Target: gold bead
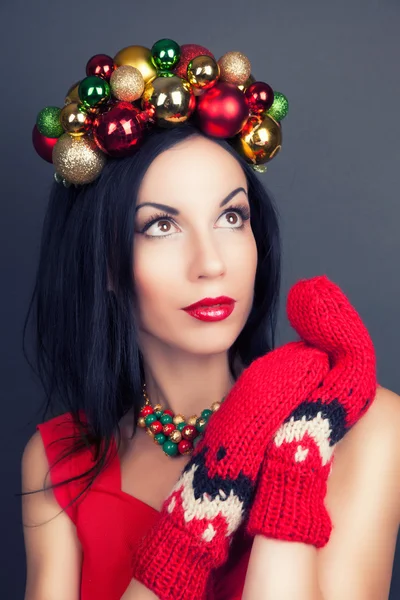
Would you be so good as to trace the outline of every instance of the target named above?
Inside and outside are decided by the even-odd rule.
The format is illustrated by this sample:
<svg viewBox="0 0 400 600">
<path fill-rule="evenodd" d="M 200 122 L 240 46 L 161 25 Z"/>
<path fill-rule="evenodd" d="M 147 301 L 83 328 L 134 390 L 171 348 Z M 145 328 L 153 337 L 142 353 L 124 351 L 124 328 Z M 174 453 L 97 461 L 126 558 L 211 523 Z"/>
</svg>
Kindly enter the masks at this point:
<svg viewBox="0 0 400 600">
<path fill-rule="evenodd" d="M 146 417 L 139 417 L 138 421 L 138 425 L 139 427 L 144 428 L 146 427 L 145 418 Z"/>
<path fill-rule="evenodd" d="M 153 407 L 154 409 L 154 411 L 160 411 L 162 410 L 162 406 L 161 404 L 157 404 Z"/>
<path fill-rule="evenodd" d="M 189 417 L 186 424 L 195 426 L 197 421 L 197 415 L 192 415 L 194 416 Z"/>
<path fill-rule="evenodd" d="M 185 418 L 182 414 L 178 414 L 174 417 L 173 418 L 173 422 L 176 426 L 177 425 L 181 423 L 185 422 Z"/>
<path fill-rule="evenodd" d="M 221 404 L 221 402 L 217 401 L 218 402 L 214 402 L 211 406 L 211 410 L 214 412 L 215 412 L 220 408 Z"/>
<path fill-rule="evenodd" d="M 170 440 L 176 443 L 179 443 L 182 439 L 182 434 L 179 430 L 175 430 L 173 431 L 172 431 L 169 437 Z"/>
</svg>

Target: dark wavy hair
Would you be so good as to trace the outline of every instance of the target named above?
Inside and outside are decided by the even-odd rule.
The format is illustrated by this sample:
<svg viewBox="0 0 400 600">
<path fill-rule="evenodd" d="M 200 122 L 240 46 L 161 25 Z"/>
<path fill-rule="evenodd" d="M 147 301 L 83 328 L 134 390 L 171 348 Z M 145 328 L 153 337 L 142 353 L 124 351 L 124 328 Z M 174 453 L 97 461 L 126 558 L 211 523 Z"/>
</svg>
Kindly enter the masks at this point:
<svg viewBox="0 0 400 600">
<path fill-rule="evenodd" d="M 43 225 L 39 260 L 34 287 L 23 329 L 23 354 L 45 389 L 45 406 L 42 421 L 46 420 L 49 407 L 59 413 L 70 412 L 79 432 L 70 448 L 59 457 L 56 463 L 87 447 L 94 455 L 94 466 L 77 477 L 87 478 L 87 485 L 71 503 L 78 499 L 90 486 L 107 464 L 107 457 L 115 432 L 120 440 L 119 420 L 133 407 L 134 429 L 142 403 L 143 370 L 135 320 L 136 299 L 133 272 L 134 215 L 138 191 L 145 172 L 159 154 L 192 136 L 203 135 L 218 144 L 237 159 L 247 178 L 252 227 L 258 252 L 253 305 L 246 324 L 229 351 L 229 363 L 232 374 L 236 377 L 234 365 L 237 358 L 245 366 L 274 347 L 281 273 L 281 248 L 277 209 L 254 171 L 236 151 L 229 140 L 210 138 L 189 122 L 171 129 L 155 129 L 149 132 L 139 151 L 131 157 L 109 160 L 98 179 L 91 184 L 77 187 L 53 183 Z M 26 336 L 30 322 L 33 327 L 33 363 L 29 358 L 26 348 Z M 112 276 L 113 293 L 107 290 L 108 275 Z M 51 486 L 64 485 L 78 478 L 74 477 Z"/>
</svg>

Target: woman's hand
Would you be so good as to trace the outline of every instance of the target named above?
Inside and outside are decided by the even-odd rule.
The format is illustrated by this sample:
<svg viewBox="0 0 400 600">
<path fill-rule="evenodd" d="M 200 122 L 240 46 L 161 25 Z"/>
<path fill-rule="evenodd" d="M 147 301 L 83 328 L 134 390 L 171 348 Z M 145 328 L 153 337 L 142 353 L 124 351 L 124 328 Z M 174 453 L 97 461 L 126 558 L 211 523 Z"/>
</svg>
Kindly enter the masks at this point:
<svg viewBox="0 0 400 600">
<path fill-rule="evenodd" d="M 209 421 L 205 435 L 194 451 L 193 455 L 163 506 L 159 520 L 143 539 L 133 561 L 132 575 L 164 600 L 174 599 L 178 600 L 212 598 L 212 593 L 207 588 L 210 572 L 225 562 L 233 534 L 247 516 L 253 501 L 257 478 L 264 475 L 266 450 L 279 429 L 291 416 L 296 408 L 300 410 L 312 399 L 316 401 L 315 390 L 325 381 L 325 388 L 350 391 L 349 384 L 359 391 L 354 397 L 342 397 L 341 423 L 348 425 L 365 410 L 364 404 L 370 397 L 369 393 L 355 410 L 350 410 L 354 398 L 360 403 L 360 392 L 372 390 L 374 378 L 368 374 L 375 369 L 369 337 L 358 315 L 342 294 L 340 307 L 342 318 L 338 320 L 335 302 L 339 289 L 326 278 L 322 277 L 297 284 L 292 290 L 288 302 L 288 316 L 299 333 L 306 334 L 307 341 L 292 342 L 254 361 L 242 374 L 220 408 Z M 351 348 L 346 337 L 346 331 L 353 331 L 358 350 L 351 372 L 347 369 L 346 389 L 337 369 L 335 375 L 330 377 L 330 359 L 338 366 Z M 252 517 L 259 514 L 263 517 L 262 494 L 257 491 L 256 500 L 257 508 Z M 341 335 L 332 341 L 332 329 L 341 328 Z M 328 299 L 329 313 L 320 310 L 321 302 L 326 303 Z M 312 333 L 319 347 L 309 344 L 309 337 Z M 358 381 L 365 377 L 368 384 L 364 389 Z M 327 535 L 327 529 L 323 529 L 317 535 Z M 331 308 L 334 316 L 328 319 Z"/>
</svg>

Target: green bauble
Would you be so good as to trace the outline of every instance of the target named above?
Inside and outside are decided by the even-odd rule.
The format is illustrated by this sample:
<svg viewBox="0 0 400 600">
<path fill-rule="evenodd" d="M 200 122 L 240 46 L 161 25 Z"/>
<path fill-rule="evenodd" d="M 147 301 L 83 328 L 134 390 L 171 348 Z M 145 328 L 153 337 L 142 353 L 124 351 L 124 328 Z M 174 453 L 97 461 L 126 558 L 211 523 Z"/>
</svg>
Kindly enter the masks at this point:
<svg viewBox="0 0 400 600">
<path fill-rule="evenodd" d="M 173 422 L 173 420 L 172 416 L 167 413 L 168 414 L 164 414 L 160 417 L 160 421 L 163 425 L 168 424 Z"/>
<path fill-rule="evenodd" d="M 213 413 L 213 411 L 209 409 L 204 409 L 201 414 L 201 416 L 208 420 L 209 418 Z"/>
<path fill-rule="evenodd" d="M 274 100 L 272 105 L 266 112 L 266 114 L 271 116 L 274 120 L 279 122 L 285 118 L 288 113 L 289 107 L 288 100 L 285 95 L 279 92 L 274 91 Z"/>
<path fill-rule="evenodd" d="M 156 421 L 157 419 L 156 415 L 153 413 L 148 415 L 147 415 L 145 419 L 145 423 L 148 428 L 152 423 Z"/>
<path fill-rule="evenodd" d="M 178 452 L 178 448 L 177 444 L 171 441 L 172 440 L 167 440 L 163 445 L 163 449 L 166 454 L 170 456 L 173 456 L 177 454 Z"/>
<path fill-rule="evenodd" d="M 165 434 L 161 433 L 154 435 L 154 438 L 159 445 L 163 445 L 166 441 L 167 440 L 167 436 Z"/>
<path fill-rule="evenodd" d="M 162 70 L 169 70 L 173 68 L 179 61 L 181 52 L 180 47 L 176 42 L 170 39 L 161 39 L 154 44 L 151 49 L 152 61 L 154 65 L 157 69 Z"/>
<path fill-rule="evenodd" d="M 157 419 L 161 419 L 159 418 L 163 415 L 163 411 L 155 411 L 154 414 L 156 415 Z"/>
<path fill-rule="evenodd" d="M 51 138 L 59 138 L 64 132 L 63 128 L 60 121 L 60 117 L 61 109 L 57 107 L 53 106 L 48 106 L 40 111 L 37 117 L 36 124 L 38 129 L 40 133 L 46 137 Z"/>
<path fill-rule="evenodd" d="M 186 422 L 181 422 L 183 423 L 179 423 L 176 427 L 179 431 L 181 431 L 185 428 L 187 424 Z"/>
<path fill-rule="evenodd" d="M 106 80 L 96 76 L 89 76 L 84 78 L 79 85 L 78 92 L 80 100 L 86 107 L 91 108 L 104 103 L 110 98 L 110 85 Z"/>
</svg>

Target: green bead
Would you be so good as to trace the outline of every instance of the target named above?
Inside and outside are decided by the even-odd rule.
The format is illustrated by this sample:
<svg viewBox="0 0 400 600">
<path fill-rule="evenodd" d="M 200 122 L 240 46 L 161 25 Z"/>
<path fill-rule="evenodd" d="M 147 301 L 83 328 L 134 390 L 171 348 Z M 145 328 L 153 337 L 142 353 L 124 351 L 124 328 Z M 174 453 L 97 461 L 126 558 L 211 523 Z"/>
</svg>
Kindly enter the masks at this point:
<svg viewBox="0 0 400 600">
<path fill-rule="evenodd" d="M 178 62 L 181 54 L 180 47 L 176 42 L 170 39 L 161 39 L 154 44 L 151 49 L 152 61 L 155 67 L 160 70 L 171 70 Z"/>
<path fill-rule="evenodd" d="M 207 421 L 204 421 L 204 423 L 199 423 L 200 417 L 197 421 L 195 426 L 197 430 L 201 433 L 204 431 L 207 425 Z M 203 418 L 202 416 L 201 418 Z"/>
<path fill-rule="evenodd" d="M 110 96 L 110 84 L 105 80 L 96 76 L 88 76 L 81 81 L 78 90 L 79 97 L 82 103 L 87 107 L 94 107 L 107 101 Z"/>
<path fill-rule="evenodd" d="M 284 119 L 288 113 L 289 107 L 288 99 L 281 92 L 274 91 L 274 100 L 272 106 L 267 110 L 266 114 L 270 116 L 278 122 Z"/>
<path fill-rule="evenodd" d="M 173 421 L 173 419 L 171 415 L 167 414 L 163 414 L 160 418 L 160 421 L 163 425 L 174 422 Z"/>
<path fill-rule="evenodd" d="M 41 110 L 37 116 L 36 125 L 40 133 L 46 137 L 53 138 L 57 138 L 61 136 L 64 132 L 63 128 L 60 121 L 60 117 L 61 109 L 57 107 L 53 106 L 48 106 Z"/>
<path fill-rule="evenodd" d="M 157 418 L 155 414 L 153 413 L 146 416 L 145 421 L 146 426 L 150 426 L 151 424 L 157 420 Z"/>
<path fill-rule="evenodd" d="M 209 418 L 213 413 L 213 411 L 209 409 L 204 409 L 201 414 L 202 417 L 208 420 Z"/>
<path fill-rule="evenodd" d="M 180 423 L 176 426 L 179 431 L 182 431 L 183 429 L 186 425 L 186 424 L 187 423 L 183 422 L 181 423 Z"/>
<path fill-rule="evenodd" d="M 158 444 L 162 445 L 166 442 L 167 438 L 167 437 L 165 434 L 161 433 L 154 435 L 154 438 Z"/>
<path fill-rule="evenodd" d="M 159 419 L 160 419 L 163 414 L 163 411 L 155 411 L 154 415 L 155 414 L 158 420 Z"/>
<path fill-rule="evenodd" d="M 178 452 L 178 448 L 177 444 L 171 441 L 172 440 L 167 440 L 163 445 L 163 449 L 166 454 L 170 456 L 173 456 L 177 454 Z"/>
</svg>

